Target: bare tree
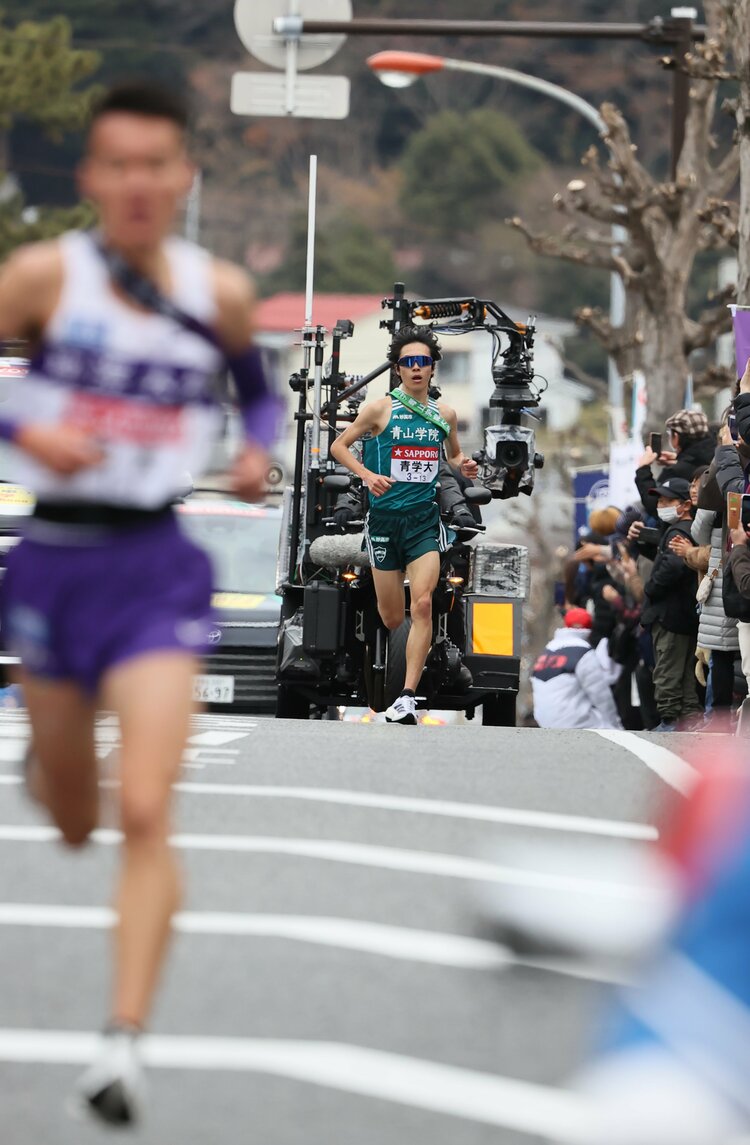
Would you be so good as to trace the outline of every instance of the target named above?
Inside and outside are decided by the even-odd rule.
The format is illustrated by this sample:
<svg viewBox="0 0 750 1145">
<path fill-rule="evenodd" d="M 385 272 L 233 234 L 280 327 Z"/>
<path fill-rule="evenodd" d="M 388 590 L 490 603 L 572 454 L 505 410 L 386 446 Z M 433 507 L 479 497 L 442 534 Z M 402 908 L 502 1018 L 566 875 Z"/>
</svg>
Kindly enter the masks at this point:
<svg viewBox="0 0 750 1145">
<path fill-rule="evenodd" d="M 524 235 L 534 251 L 573 262 L 617 272 L 624 283 L 627 302 L 624 327 L 613 329 L 607 316 L 595 308 L 584 308 L 576 314 L 579 323 L 590 328 L 616 362 L 621 375 L 629 376 L 635 367 L 643 369 L 648 382 L 650 422 L 660 423 L 682 404 L 690 352 L 710 345 L 730 325 L 725 297 L 715 299 L 697 321 L 687 316 L 687 293 L 695 258 L 700 251 L 738 245 L 737 212 L 727 200 L 738 180 L 739 151 L 732 145 L 720 156 L 713 132 L 718 83 L 728 75 L 724 63 L 725 21 L 720 0 L 709 0 L 704 4 L 709 32 L 684 63 L 692 79 L 684 143 L 674 181 L 658 181 L 640 162 L 624 116 L 611 103 L 602 106 L 608 162 L 604 166 L 595 147 L 584 155 L 582 177 L 573 180 L 552 201 L 567 221 L 557 233 L 537 233 L 518 217 L 508 221 Z M 628 237 L 618 249 L 613 243 L 611 229 L 615 223 L 626 228 Z M 750 85 L 746 115 L 750 129 Z M 749 7 L 750 0 L 726 7 Z M 748 168 L 750 177 L 750 139 L 748 135 Z"/>
<path fill-rule="evenodd" d="M 722 8 L 725 16 L 739 87 L 737 98 L 730 105 L 735 114 L 737 125 L 737 141 L 740 171 L 740 201 L 736 222 L 738 237 L 738 268 L 737 301 L 744 305 L 750 305 L 750 0 L 722 0 Z"/>
</svg>

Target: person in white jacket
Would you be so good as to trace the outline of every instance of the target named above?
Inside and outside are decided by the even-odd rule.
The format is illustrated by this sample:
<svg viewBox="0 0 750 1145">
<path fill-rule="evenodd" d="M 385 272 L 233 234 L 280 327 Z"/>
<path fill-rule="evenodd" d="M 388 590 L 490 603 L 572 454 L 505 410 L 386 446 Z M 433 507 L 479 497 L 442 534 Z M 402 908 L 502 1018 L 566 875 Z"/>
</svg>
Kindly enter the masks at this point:
<svg viewBox="0 0 750 1145">
<path fill-rule="evenodd" d="M 536 662 L 532 675 L 534 718 L 541 728 L 579 728 L 622 729 L 611 688 L 611 673 L 590 643 L 589 633 L 592 623 L 591 615 L 584 608 L 572 608 L 565 614 L 565 627 L 558 629 Z"/>
</svg>

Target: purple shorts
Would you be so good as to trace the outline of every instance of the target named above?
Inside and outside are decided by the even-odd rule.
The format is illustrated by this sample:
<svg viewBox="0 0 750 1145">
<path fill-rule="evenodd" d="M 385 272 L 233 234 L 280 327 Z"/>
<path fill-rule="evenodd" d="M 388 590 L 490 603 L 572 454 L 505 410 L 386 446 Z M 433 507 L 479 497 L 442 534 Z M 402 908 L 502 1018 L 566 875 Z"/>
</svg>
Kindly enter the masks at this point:
<svg viewBox="0 0 750 1145">
<path fill-rule="evenodd" d="M 183 535 L 174 517 L 110 535 L 104 540 L 82 544 L 50 544 L 26 538 L 10 553 L 0 595 L 0 613 L 4 646 L 20 657 L 27 672 L 44 678 L 74 681 L 94 695 L 104 673 L 114 665 L 151 651 L 176 649 L 200 655 L 206 650 L 213 621 L 211 612 L 212 570 L 208 556 Z"/>
</svg>

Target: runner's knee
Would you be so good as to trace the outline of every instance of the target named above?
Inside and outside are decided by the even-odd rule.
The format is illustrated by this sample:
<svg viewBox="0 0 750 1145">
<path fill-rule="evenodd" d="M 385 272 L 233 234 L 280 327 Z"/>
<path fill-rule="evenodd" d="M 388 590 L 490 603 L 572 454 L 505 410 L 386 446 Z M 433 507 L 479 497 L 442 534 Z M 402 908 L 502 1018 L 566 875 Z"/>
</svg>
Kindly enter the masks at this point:
<svg viewBox="0 0 750 1145">
<path fill-rule="evenodd" d="M 135 794 L 123 793 L 121 805 L 121 827 L 127 842 L 159 842 L 166 838 L 168 831 L 168 810 L 167 803 L 161 795 Z"/>
<path fill-rule="evenodd" d="M 430 620 L 432 615 L 432 593 L 426 592 L 411 600 L 410 612 L 413 620 L 424 621 Z"/>
<path fill-rule="evenodd" d="M 76 849 L 83 847 L 89 840 L 91 835 L 97 826 L 96 815 L 92 814 L 83 816 L 79 814 L 68 818 L 63 816 L 56 817 L 56 821 L 64 842 L 68 847 Z"/>
</svg>

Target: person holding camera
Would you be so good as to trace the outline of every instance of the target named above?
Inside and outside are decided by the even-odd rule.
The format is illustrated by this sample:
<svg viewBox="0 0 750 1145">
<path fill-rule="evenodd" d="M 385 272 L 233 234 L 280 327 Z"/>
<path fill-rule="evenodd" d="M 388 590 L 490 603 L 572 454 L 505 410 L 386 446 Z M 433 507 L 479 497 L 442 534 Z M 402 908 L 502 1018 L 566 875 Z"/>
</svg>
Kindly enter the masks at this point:
<svg viewBox="0 0 750 1145">
<path fill-rule="evenodd" d="M 661 434 L 651 434 L 651 444 L 639 460 L 635 480 L 644 508 L 649 516 L 657 516 L 657 498 L 653 492 L 655 482 L 652 466 L 657 463 L 664 467 L 663 476 L 677 477 L 692 481 L 698 469 L 709 465 L 713 459 L 716 443 L 710 433 L 708 419 L 702 411 L 682 409 L 667 419 L 666 424 L 668 442 L 672 449 L 661 449 Z"/>
<path fill-rule="evenodd" d="M 684 537 L 676 536 L 670 542 L 671 550 L 684 558 L 688 565 L 699 573 L 700 581 L 696 596 L 700 606 L 700 612 L 697 642 L 697 657 L 703 667 L 710 661 L 710 674 L 707 680 L 707 702 L 710 696 L 712 719 L 715 730 L 725 730 L 734 697 L 734 663 L 739 644 L 736 619 L 727 615 L 723 601 L 725 550 L 725 503 L 717 479 L 717 465 L 715 460 L 698 481 L 696 515 L 691 528 L 693 546 Z"/>
<path fill-rule="evenodd" d="M 716 452 L 716 479 L 724 502 L 729 493 L 745 494 L 750 488 L 750 360 L 738 385 L 738 392 L 733 401 L 732 410 L 720 435 L 720 444 Z M 739 528 L 729 530 L 729 541 L 732 547 L 725 565 L 725 575 L 722 588 L 723 605 L 726 615 L 736 620 L 743 672 L 750 688 L 750 579 L 745 574 L 744 560 L 747 550 L 744 521 Z"/>
<path fill-rule="evenodd" d="M 334 459 L 364 481 L 371 499 L 365 525 L 365 536 L 381 620 L 390 631 L 399 628 L 405 617 L 404 575 L 409 579 L 411 628 L 406 649 L 405 689 L 386 712 L 387 723 L 416 724 L 416 693 L 432 642 L 432 596 L 440 574 L 440 555 L 449 545 L 436 499 L 439 465 L 445 443 L 448 463 L 465 477 L 472 479 L 479 473 L 477 463 L 463 454 L 458 439 L 456 410 L 430 397 L 430 387 L 441 352 L 438 340 L 431 328 L 411 326 L 400 329 L 393 339 L 388 353 L 396 385 L 388 396 L 365 404 L 355 419 L 330 447 Z M 363 438 L 363 462 L 359 461 L 349 448 Z"/>
<path fill-rule="evenodd" d="M 689 480 L 670 476 L 649 491 L 656 498 L 658 515 L 663 526 L 650 576 L 644 587 L 644 602 L 641 619 L 642 624 L 651 630 L 654 655 L 653 675 L 656 704 L 660 720 L 657 731 L 675 731 L 679 720 L 703 714 L 698 697 L 695 674 L 695 655 L 698 620 L 696 608 L 697 576 L 669 546 L 673 538 L 683 534 L 691 542 L 692 507 Z"/>
</svg>

